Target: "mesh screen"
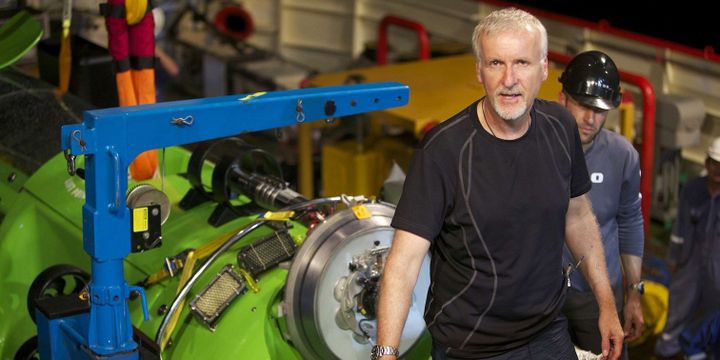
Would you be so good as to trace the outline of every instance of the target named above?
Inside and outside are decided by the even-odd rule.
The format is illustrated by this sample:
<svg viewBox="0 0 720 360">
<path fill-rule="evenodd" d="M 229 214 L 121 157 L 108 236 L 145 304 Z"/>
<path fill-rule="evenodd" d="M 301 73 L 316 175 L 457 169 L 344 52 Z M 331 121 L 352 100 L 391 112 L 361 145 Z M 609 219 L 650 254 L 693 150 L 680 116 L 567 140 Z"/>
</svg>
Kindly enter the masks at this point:
<svg viewBox="0 0 720 360">
<path fill-rule="evenodd" d="M 248 271 L 254 276 L 283 261 L 291 258 L 295 252 L 295 243 L 287 232 L 278 232 L 269 237 L 241 249 L 238 255 L 238 260 L 241 266 Z"/>
<path fill-rule="evenodd" d="M 52 157 L 61 152 L 60 145 L 60 125 L 80 123 L 82 118 L 81 112 L 91 108 L 87 103 L 71 94 L 67 94 L 57 97 L 52 86 L 42 81 L 12 70 L 5 69 L 0 72 L 0 160 L 5 161 L 27 174 L 31 174 Z"/>
<path fill-rule="evenodd" d="M 244 288 L 244 284 L 240 280 L 231 270 L 224 271 L 192 302 L 192 308 L 207 322 L 212 323 L 229 304 L 232 300 L 240 294 Z"/>
</svg>

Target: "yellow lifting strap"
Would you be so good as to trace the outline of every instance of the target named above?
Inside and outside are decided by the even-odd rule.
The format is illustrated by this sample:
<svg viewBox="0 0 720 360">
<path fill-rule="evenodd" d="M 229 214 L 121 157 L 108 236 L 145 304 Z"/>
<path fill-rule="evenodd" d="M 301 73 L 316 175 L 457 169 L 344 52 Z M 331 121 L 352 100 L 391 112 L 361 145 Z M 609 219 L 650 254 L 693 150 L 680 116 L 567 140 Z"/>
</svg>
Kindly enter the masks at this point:
<svg viewBox="0 0 720 360">
<path fill-rule="evenodd" d="M 208 243 L 204 244 L 194 251 L 194 256 L 196 260 L 201 260 L 212 254 L 217 249 L 229 238 L 253 222 L 245 225 L 238 229 L 224 234 Z M 164 266 L 162 269 L 151 275 L 144 282 L 145 286 L 153 285 L 171 276 L 169 272 Z M 177 258 L 172 260 L 172 264 L 167 264 L 171 266 L 174 265 L 178 271 L 185 268 L 187 265 L 188 260 L 183 261 L 182 259 Z"/>
<path fill-rule="evenodd" d="M 63 0 L 62 25 L 62 30 L 61 45 L 59 59 L 59 78 L 58 93 L 64 93 L 68 91 L 70 79 L 70 75 L 72 66 L 71 41 L 70 32 L 72 12 L 72 0 Z"/>
<path fill-rule="evenodd" d="M 183 269 L 177 289 L 175 294 L 179 294 L 182 289 L 192 276 L 194 266 L 197 260 L 194 251 L 190 251 L 187 255 L 185 266 Z M 168 327 L 161 340 L 161 352 L 165 349 L 176 326 L 185 303 L 185 298 L 178 304 L 178 310 L 174 312 L 172 317 L 168 323 Z"/>
<path fill-rule="evenodd" d="M 275 221 L 288 221 L 294 214 L 294 212 L 267 212 L 263 218 L 256 219 L 242 226 L 235 230 L 226 233 L 216 238 L 211 241 L 200 246 L 192 252 L 195 260 L 202 260 L 209 256 L 224 244 L 228 239 L 252 224 L 258 221 L 264 220 Z M 143 281 L 143 285 L 147 287 L 155 284 L 171 276 L 170 272 L 168 271 L 167 266 L 173 266 L 178 272 L 188 266 L 188 258 L 183 259 L 179 256 L 176 257 L 168 260 L 166 266 L 149 276 Z M 241 273 L 246 279 L 250 288 L 256 293 L 258 289 L 249 273 L 241 271 Z M 303 240 L 294 239 L 297 244 L 301 244 Z"/>
<path fill-rule="evenodd" d="M 235 230 L 228 232 L 197 248 L 194 252 L 194 258 L 197 260 L 202 260 L 209 256 L 225 243 L 228 239 L 252 224 L 259 220 L 256 219 L 242 226 Z M 151 286 L 171 276 L 168 270 L 164 266 L 162 269 L 151 275 L 144 281 L 144 286 Z M 178 271 L 185 268 L 188 262 L 187 257 L 184 262 L 182 259 L 177 258 L 172 260 L 172 264 L 167 264 L 171 266 L 174 265 Z"/>
<path fill-rule="evenodd" d="M 125 4 L 126 14 L 126 18 L 128 25 L 134 25 L 140 22 L 144 17 L 148 9 L 148 0 L 126 0 Z"/>
</svg>

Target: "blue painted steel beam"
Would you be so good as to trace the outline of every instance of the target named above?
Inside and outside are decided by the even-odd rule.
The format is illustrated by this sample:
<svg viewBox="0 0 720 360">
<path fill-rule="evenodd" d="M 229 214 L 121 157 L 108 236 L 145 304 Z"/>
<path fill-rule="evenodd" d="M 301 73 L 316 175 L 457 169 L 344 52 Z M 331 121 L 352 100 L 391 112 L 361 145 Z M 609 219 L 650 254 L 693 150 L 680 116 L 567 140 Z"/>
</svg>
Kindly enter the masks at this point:
<svg viewBox="0 0 720 360">
<path fill-rule="evenodd" d="M 92 257 L 92 280 L 89 288 L 91 306 L 87 324 L 78 325 L 77 333 L 85 336 L 83 346 L 87 346 L 93 353 L 116 358 L 135 358 L 137 345 L 132 339 L 132 329 L 127 303 L 131 291 L 143 290 L 126 284 L 123 274 L 123 260 L 130 252 L 130 216 L 125 201 L 127 186 L 127 167 L 138 154 L 147 150 L 196 142 L 323 119 L 345 116 L 402 106 L 408 103 L 409 87 L 399 83 L 388 82 L 260 93 L 97 110 L 85 112 L 83 124 L 62 126 L 61 147 L 73 155 L 85 155 L 86 202 L 83 207 L 83 236 L 84 250 Z M 62 331 L 63 327 L 54 326 L 55 331 Z M 65 339 L 77 338 L 67 335 Z M 43 334 L 49 331 L 38 331 Z"/>
</svg>

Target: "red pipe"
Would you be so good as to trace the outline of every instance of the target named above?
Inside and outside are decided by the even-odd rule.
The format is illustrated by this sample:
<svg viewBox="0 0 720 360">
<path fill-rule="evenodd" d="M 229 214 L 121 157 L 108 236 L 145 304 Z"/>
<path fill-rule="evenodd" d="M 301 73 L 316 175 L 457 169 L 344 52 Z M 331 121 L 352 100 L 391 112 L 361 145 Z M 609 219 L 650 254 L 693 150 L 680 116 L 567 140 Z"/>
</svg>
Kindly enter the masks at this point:
<svg viewBox="0 0 720 360">
<path fill-rule="evenodd" d="M 216 28 L 220 33 L 228 36 L 238 41 L 244 41 L 254 32 L 254 22 L 252 16 L 242 7 L 234 5 L 230 5 L 220 10 L 216 15 L 214 19 L 214 24 Z M 230 21 L 240 22 L 240 28 L 234 29 L 230 25 Z"/>
<path fill-rule="evenodd" d="M 709 45 L 702 50 L 645 35 L 632 32 L 612 27 L 607 20 L 601 20 L 596 23 L 535 8 L 501 0 L 477 0 L 477 2 L 487 3 L 500 7 L 513 7 L 525 10 L 537 16 L 557 21 L 576 26 L 591 29 L 597 31 L 640 42 L 646 44 L 662 48 L 666 48 L 692 56 L 715 62 L 720 62 L 720 55 L 715 52 L 713 47 Z"/>
<path fill-rule="evenodd" d="M 642 136 L 640 156 L 641 160 L 641 178 L 640 191 L 642 196 L 641 203 L 641 208 L 644 221 L 644 230 L 647 238 L 649 235 L 649 219 L 652 194 L 652 186 L 654 155 L 655 129 L 656 103 L 656 99 L 654 90 L 649 80 L 642 76 L 620 70 L 620 77 L 622 81 L 636 85 L 641 91 L 643 99 L 643 113 Z M 548 57 L 551 61 L 566 64 L 573 58 L 567 55 L 549 51 Z"/>
<path fill-rule="evenodd" d="M 387 64 L 387 30 L 389 25 L 393 25 L 409 29 L 416 32 L 418 39 L 418 55 L 420 60 L 425 60 L 430 58 L 430 52 L 429 39 L 425 27 L 421 23 L 411 20 L 392 15 L 387 15 L 379 22 L 376 56 L 376 61 L 378 65 L 383 65 Z"/>
</svg>

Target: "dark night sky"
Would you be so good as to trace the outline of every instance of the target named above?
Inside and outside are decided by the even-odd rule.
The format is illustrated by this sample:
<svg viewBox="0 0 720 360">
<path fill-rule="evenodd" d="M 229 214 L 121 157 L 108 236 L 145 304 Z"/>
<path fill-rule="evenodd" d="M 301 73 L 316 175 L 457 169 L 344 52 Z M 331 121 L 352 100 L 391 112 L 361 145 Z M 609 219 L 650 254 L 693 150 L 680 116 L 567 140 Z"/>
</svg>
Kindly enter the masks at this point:
<svg viewBox="0 0 720 360">
<path fill-rule="evenodd" d="M 709 7 L 712 2 L 688 1 L 683 2 L 677 1 L 671 2 L 636 0 L 627 0 L 623 1 L 613 0 L 590 1 L 586 0 L 519 0 L 512 2 L 536 8 L 595 22 L 603 19 L 608 20 L 612 27 L 647 35 L 692 47 L 698 49 L 702 49 L 707 45 L 713 46 L 716 53 L 720 53 L 720 14 Z"/>
</svg>

